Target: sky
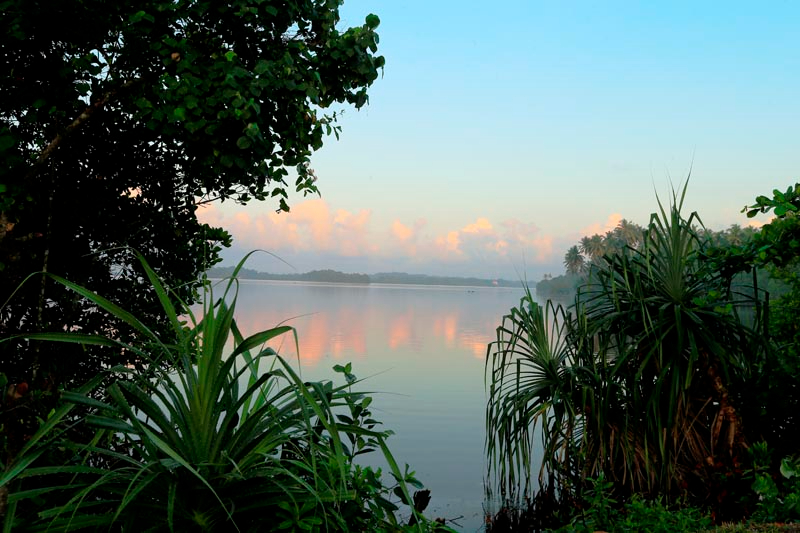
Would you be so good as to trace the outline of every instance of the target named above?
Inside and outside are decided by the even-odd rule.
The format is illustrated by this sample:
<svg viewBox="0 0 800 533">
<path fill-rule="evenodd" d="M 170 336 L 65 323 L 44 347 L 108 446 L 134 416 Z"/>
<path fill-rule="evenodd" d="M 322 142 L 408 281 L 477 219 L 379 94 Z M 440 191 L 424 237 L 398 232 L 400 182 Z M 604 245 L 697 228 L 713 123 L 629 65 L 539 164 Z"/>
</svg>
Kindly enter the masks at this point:
<svg viewBox="0 0 800 533">
<path fill-rule="evenodd" d="M 270 272 L 302 272 L 319 268 L 366 273 L 397 271 L 443 275 L 538 280 L 545 274 L 562 274 L 564 253 L 582 237 L 611 229 L 623 218 L 645 225 L 657 207 L 656 195 L 667 201 L 672 186 L 680 188 L 690 174 L 684 212 L 697 211 L 706 228 L 716 229 L 749 222 L 741 210 L 758 196 L 800 181 L 800 48 L 797 41 L 800 3 L 789 1 L 755 2 L 604 2 L 508 1 L 497 4 L 467 0 L 344 0 L 341 28 L 362 24 L 366 14 L 375 13 L 381 18 L 379 51 L 386 59 L 385 71 L 370 89 L 370 104 L 360 110 L 344 109 L 340 141 L 331 136 L 311 160 L 322 196 L 290 195 L 290 213 L 275 214 L 275 203 L 214 204 L 197 212 L 202 220 L 229 229 L 236 244 L 224 253 L 224 264 L 234 264 L 253 248 L 270 251 L 248 260 L 247 267 Z"/>
</svg>

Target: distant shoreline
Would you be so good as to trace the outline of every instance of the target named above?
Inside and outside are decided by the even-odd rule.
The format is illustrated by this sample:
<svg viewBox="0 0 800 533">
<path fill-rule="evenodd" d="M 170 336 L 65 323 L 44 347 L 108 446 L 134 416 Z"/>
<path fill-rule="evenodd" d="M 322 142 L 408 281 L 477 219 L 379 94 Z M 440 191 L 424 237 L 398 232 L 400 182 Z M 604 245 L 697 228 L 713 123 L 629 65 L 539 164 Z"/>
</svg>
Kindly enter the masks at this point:
<svg viewBox="0 0 800 533">
<path fill-rule="evenodd" d="M 293 282 L 336 283 L 358 285 L 407 285 L 478 288 L 494 287 L 507 288 L 521 288 L 521 282 L 502 279 L 467 278 L 451 276 L 433 276 L 421 274 L 411 274 L 398 272 L 370 274 L 358 273 L 354 274 L 341 272 L 333 270 L 317 270 L 299 274 L 277 274 L 261 272 L 244 268 L 239 271 L 237 278 L 244 280 L 280 281 Z M 230 277 L 233 273 L 235 267 L 213 267 L 207 271 L 208 277 L 222 279 Z"/>
</svg>

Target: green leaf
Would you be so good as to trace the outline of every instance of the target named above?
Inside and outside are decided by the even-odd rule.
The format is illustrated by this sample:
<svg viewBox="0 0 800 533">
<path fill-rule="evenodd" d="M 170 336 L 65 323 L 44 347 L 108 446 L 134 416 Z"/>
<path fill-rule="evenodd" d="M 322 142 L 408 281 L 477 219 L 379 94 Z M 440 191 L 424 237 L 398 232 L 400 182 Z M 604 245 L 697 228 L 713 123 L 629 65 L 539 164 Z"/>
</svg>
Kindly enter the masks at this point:
<svg viewBox="0 0 800 533">
<path fill-rule="evenodd" d="M 374 29 L 378 27 L 380 23 L 380 20 L 378 16 L 374 14 L 370 14 L 366 16 L 366 21 L 365 19 L 366 24 L 370 29 Z"/>
<path fill-rule="evenodd" d="M 145 11 L 141 10 L 140 10 L 129 17 L 129 21 L 132 23 L 136 23 L 143 19 L 146 15 Z"/>
<path fill-rule="evenodd" d="M 0 151 L 4 151 L 14 146 L 16 142 L 13 136 L 9 134 L 0 135 Z"/>
<path fill-rule="evenodd" d="M 269 70 L 270 66 L 270 62 L 267 61 L 262 59 L 258 61 L 254 69 L 254 71 L 257 75 L 261 75 L 265 73 Z"/>
<path fill-rule="evenodd" d="M 252 142 L 250 138 L 246 136 L 243 136 L 238 139 L 236 144 L 239 148 L 244 150 L 249 148 L 251 146 Z"/>
<path fill-rule="evenodd" d="M 207 124 L 206 120 L 202 118 L 196 121 L 186 123 L 185 127 L 191 132 L 194 133 L 198 131 L 203 128 Z"/>
<path fill-rule="evenodd" d="M 791 479 L 793 477 L 798 475 L 799 473 L 792 463 L 789 458 L 784 458 L 781 462 L 780 468 L 780 472 L 783 477 L 787 479 Z"/>
</svg>

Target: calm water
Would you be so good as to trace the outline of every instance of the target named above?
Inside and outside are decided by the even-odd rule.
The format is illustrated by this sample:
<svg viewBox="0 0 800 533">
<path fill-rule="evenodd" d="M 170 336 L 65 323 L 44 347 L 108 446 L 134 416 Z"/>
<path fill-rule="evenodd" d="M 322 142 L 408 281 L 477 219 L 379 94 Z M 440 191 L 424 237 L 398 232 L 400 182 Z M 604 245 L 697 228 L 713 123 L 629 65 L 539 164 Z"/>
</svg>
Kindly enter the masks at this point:
<svg viewBox="0 0 800 533">
<path fill-rule="evenodd" d="M 485 388 L 483 378 L 487 343 L 491 342 L 502 317 L 523 295 L 522 289 L 323 284 L 256 281 L 244 281 L 241 286 L 237 310 L 237 320 L 245 335 L 274 326 L 286 320 L 298 330 L 300 366 L 304 379 L 334 378 L 333 365 L 353 362 L 353 373 L 363 379 L 361 390 L 377 391 L 372 405 L 374 417 L 396 433 L 387 441 L 399 464 L 408 463 L 432 494 L 432 501 L 425 515 L 455 519 L 463 531 L 479 531 L 483 523 L 484 431 Z M 297 356 L 293 341 L 289 336 L 273 347 L 285 357 L 294 360 Z"/>
</svg>

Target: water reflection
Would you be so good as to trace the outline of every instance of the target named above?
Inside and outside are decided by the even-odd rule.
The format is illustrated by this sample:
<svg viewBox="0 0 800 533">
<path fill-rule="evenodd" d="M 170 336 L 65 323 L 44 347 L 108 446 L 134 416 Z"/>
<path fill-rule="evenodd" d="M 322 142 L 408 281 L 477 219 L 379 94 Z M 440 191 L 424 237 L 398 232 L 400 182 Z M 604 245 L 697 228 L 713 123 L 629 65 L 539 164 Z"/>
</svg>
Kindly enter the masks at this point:
<svg viewBox="0 0 800 533">
<path fill-rule="evenodd" d="M 245 335 L 284 323 L 296 327 L 300 341 L 299 359 L 304 367 L 315 367 L 325 358 L 340 360 L 344 355 L 362 358 L 368 354 L 368 346 L 380 354 L 387 350 L 420 353 L 439 344 L 450 350 L 461 350 L 482 361 L 485 357 L 487 343 L 491 342 L 500 317 L 519 299 L 519 291 L 496 289 L 479 290 L 459 288 L 400 288 L 385 286 L 350 286 L 244 281 L 237 306 L 237 322 Z M 286 336 L 274 348 L 287 357 L 294 358 L 298 355 L 292 337 Z M 477 300 L 486 305 L 486 299 L 498 302 L 497 306 L 475 305 Z"/>
<path fill-rule="evenodd" d="M 460 523 L 465 531 L 478 531 L 482 526 L 483 479 L 485 464 L 483 450 L 485 397 L 483 372 L 487 346 L 495 337 L 495 331 L 503 315 L 519 302 L 522 290 L 493 288 L 481 289 L 371 285 L 338 285 L 243 281 L 235 315 L 245 336 L 285 322 L 298 329 L 299 355 L 291 335 L 285 336 L 271 346 L 289 360 L 299 359 L 304 379 L 331 379 L 333 365 L 353 362 L 353 372 L 360 377 L 368 377 L 361 390 L 378 391 L 373 404 L 374 414 L 396 433 L 388 442 L 400 464 L 409 463 L 432 493 L 430 515 L 451 518 L 464 516 Z"/>
</svg>

